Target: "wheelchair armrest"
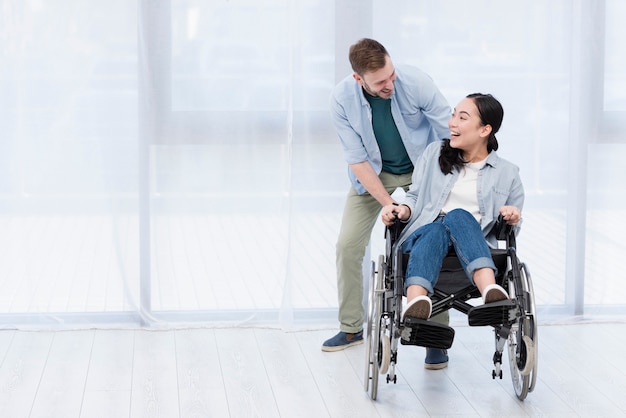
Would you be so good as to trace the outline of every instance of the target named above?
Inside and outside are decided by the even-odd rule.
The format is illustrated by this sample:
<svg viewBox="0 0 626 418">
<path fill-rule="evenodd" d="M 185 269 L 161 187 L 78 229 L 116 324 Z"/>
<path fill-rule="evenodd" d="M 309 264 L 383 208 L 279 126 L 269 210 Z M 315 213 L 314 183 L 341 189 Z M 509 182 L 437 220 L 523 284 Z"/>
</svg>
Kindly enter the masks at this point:
<svg viewBox="0 0 626 418">
<path fill-rule="evenodd" d="M 506 223 L 502 215 L 499 215 L 495 225 L 494 226 L 495 235 L 497 240 L 502 241 L 506 241 L 509 236 L 513 233 L 513 226 Z"/>
</svg>

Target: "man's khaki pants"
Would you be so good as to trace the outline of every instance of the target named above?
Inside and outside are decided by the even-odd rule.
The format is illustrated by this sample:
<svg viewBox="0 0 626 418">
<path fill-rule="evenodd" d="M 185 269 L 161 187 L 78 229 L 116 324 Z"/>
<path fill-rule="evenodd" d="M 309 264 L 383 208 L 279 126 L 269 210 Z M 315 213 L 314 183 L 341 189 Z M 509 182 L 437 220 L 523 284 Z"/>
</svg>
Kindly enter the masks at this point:
<svg viewBox="0 0 626 418">
<path fill-rule="evenodd" d="M 364 281 L 363 274 L 363 260 L 366 248 L 369 242 L 375 222 L 382 222 L 379 218 L 382 205 L 368 193 L 358 195 L 355 190 L 351 187 L 345 204 L 341 227 L 336 248 L 336 260 L 338 293 L 340 330 L 349 333 L 361 332 L 365 315 L 363 304 Z M 391 194 L 398 188 L 407 191 L 411 183 L 411 173 L 397 175 L 385 172 L 381 172 L 379 176 L 387 191 Z M 450 318 L 447 311 L 433 318 L 437 322 L 448 324 Z"/>
</svg>

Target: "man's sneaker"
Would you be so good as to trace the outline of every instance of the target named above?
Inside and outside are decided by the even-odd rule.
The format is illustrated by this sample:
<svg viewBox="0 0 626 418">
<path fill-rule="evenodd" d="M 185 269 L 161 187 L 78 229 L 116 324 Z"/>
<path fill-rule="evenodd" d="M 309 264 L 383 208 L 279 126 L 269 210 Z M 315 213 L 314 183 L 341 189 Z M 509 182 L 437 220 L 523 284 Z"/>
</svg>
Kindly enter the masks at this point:
<svg viewBox="0 0 626 418">
<path fill-rule="evenodd" d="M 363 331 L 359 331 L 358 333 L 347 333 L 341 331 L 333 337 L 325 341 L 322 346 L 322 351 L 330 352 L 342 350 L 355 345 L 363 344 Z"/>
<path fill-rule="evenodd" d="M 483 291 L 483 299 L 485 304 L 505 300 L 509 298 L 509 297 L 505 290 L 497 284 L 491 284 L 487 285 Z"/>
<path fill-rule="evenodd" d="M 443 349 L 430 348 L 426 348 L 426 356 L 424 366 L 425 369 L 433 370 L 437 370 L 442 369 L 447 367 L 449 358 L 448 359 L 447 350 Z"/>
<path fill-rule="evenodd" d="M 431 316 L 432 304 L 431 300 L 428 296 L 420 295 L 413 299 L 408 303 L 404 309 L 401 318 L 403 322 L 405 317 L 411 317 L 419 319 L 427 319 Z"/>
</svg>

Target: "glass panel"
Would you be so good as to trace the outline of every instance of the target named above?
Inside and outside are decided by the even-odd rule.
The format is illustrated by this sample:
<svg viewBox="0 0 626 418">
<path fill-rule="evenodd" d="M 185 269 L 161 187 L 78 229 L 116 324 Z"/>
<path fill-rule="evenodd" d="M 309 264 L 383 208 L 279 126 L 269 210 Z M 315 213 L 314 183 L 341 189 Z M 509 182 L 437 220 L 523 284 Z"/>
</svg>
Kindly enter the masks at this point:
<svg viewBox="0 0 626 418">
<path fill-rule="evenodd" d="M 626 3 L 619 0 L 605 0 L 606 13 L 605 42 L 605 62 L 604 111 L 626 111 L 626 51 L 623 46 L 623 17 L 626 16 Z"/>
<path fill-rule="evenodd" d="M 336 304 L 333 269 L 320 274 L 309 267 L 314 260 L 300 264 L 299 239 L 321 238 L 324 254 L 334 247 L 322 233 L 329 229 L 315 227 L 326 218 L 317 211 L 327 212 L 328 199 L 339 200 L 336 178 L 330 179 L 328 174 L 337 171 L 329 163 L 344 165 L 337 158 L 334 135 L 329 135 L 328 97 L 333 86 L 334 69 L 332 8 L 325 2 L 276 0 L 262 3 L 250 0 L 225 2 L 173 1 L 171 9 L 172 43 L 171 47 L 172 117 L 180 121 L 173 129 L 171 143 L 152 146 L 152 238 L 153 310 L 224 310 L 233 311 L 307 307 Z M 334 285 L 320 299 L 306 289 L 320 281 L 320 277 Z M 324 265 L 333 262 L 324 255 Z M 305 258 L 315 253 L 306 251 Z"/>
<path fill-rule="evenodd" d="M 214 1 L 207 2 L 188 0 L 172 2 L 172 110 L 285 110 L 289 99 L 289 73 L 290 17 L 289 2 L 285 0 L 272 0 L 261 2 L 252 0 Z"/>
<path fill-rule="evenodd" d="M 3 272 L 0 276 L 0 313 L 19 313 L 115 312 L 136 309 L 138 289 L 137 182 L 137 16 L 135 3 L 120 0 L 103 3 L 64 0 L 52 3 L 32 1 L 20 2 L 4 2 L 0 15 L 0 104 L 2 141 L 0 147 L 0 241 L 0 251 L 3 255 Z"/>
<path fill-rule="evenodd" d="M 626 197 L 623 192 L 626 181 L 626 175 L 622 167 L 622 158 L 626 149 L 626 144 L 596 144 L 589 147 L 589 167 L 586 240 L 585 280 L 585 303 L 592 305 L 613 305 L 626 303 L 626 295 L 623 291 L 622 279 L 624 275 L 623 270 L 622 258 L 626 251 L 626 245 L 624 241 L 626 230 Z"/>
</svg>

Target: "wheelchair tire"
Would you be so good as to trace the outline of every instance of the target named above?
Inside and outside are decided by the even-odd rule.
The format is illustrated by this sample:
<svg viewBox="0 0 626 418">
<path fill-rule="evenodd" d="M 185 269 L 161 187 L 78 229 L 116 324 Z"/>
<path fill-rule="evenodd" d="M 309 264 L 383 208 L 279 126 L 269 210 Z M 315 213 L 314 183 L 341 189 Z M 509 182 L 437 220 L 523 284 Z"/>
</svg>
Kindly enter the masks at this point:
<svg viewBox="0 0 626 418">
<path fill-rule="evenodd" d="M 364 336 L 366 345 L 364 380 L 364 390 L 369 392 L 370 382 L 373 378 L 372 373 L 373 368 L 372 351 L 372 345 L 371 343 L 373 326 L 374 322 L 379 320 L 374 317 L 374 298 L 376 266 L 374 261 L 372 261 L 368 295 L 368 303 L 367 316 L 365 320 L 366 331 Z"/>
<path fill-rule="evenodd" d="M 522 314 L 518 320 L 512 325 L 508 340 L 509 362 L 512 381 L 516 395 L 520 400 L 524 400 L 528 393 L 533 390 L 536 379 L 537 353 L 537 328 L 534 301 L 534 294 L 531 281 L 526 266 L 519 263 L 520 283 L 510 283 L 509 291 L 517 289 L 512 296 L 518 300 Z"/>
<path fill-rule="evenodd" d="M 531 337 L 532 341 L 533 359 L 532 365 L 530 368 L 529 375 L 531 379 L 529 387 L 529 392 L 532 392 L 535 386 L 537 378 L 538 350 L 538 326 L 536 316 L 536 312 L 534 292 L 534 288 L 532 282 L 530 273 L 525 263 L 522 263 L 520 267 L 526 286 L 529 296 L 529 312 L 532 318 L 532 327 L 531 331 L 532 333 Z"/>
<path fill-rule="evenodd" d="M 509 362 L 513 386 L 518 399 L 524 400 L 529 392 L 530 382 L 530 378 L 529 374 L 522 373 L 529 363 L 528 347 L 524 337 L 527 337 L 522 329 L 528 329 L 526 320 L 520 319 L 518 323 L 512 328 L 508 338 L 509 356 Z M 521 338 L 518 337 L 519 334 L 523 334 Z"/>
<path fill-rule="evenodd" d="M 365 386 L 366 391 L 369 389 L 371 399 L 375 400 L 377 396 L 378 381 L 379 373 L 381 366 L 381 356 L 383 352 L 381 340 L 381 320 L 383 300 L 385 264 L 385 256 L 380 254 L 377 267 L 372 261 L 372 272 L 370 285 L 369 302 L 369 316 L 367 319 L 366 361 Z"/>
</svg>

